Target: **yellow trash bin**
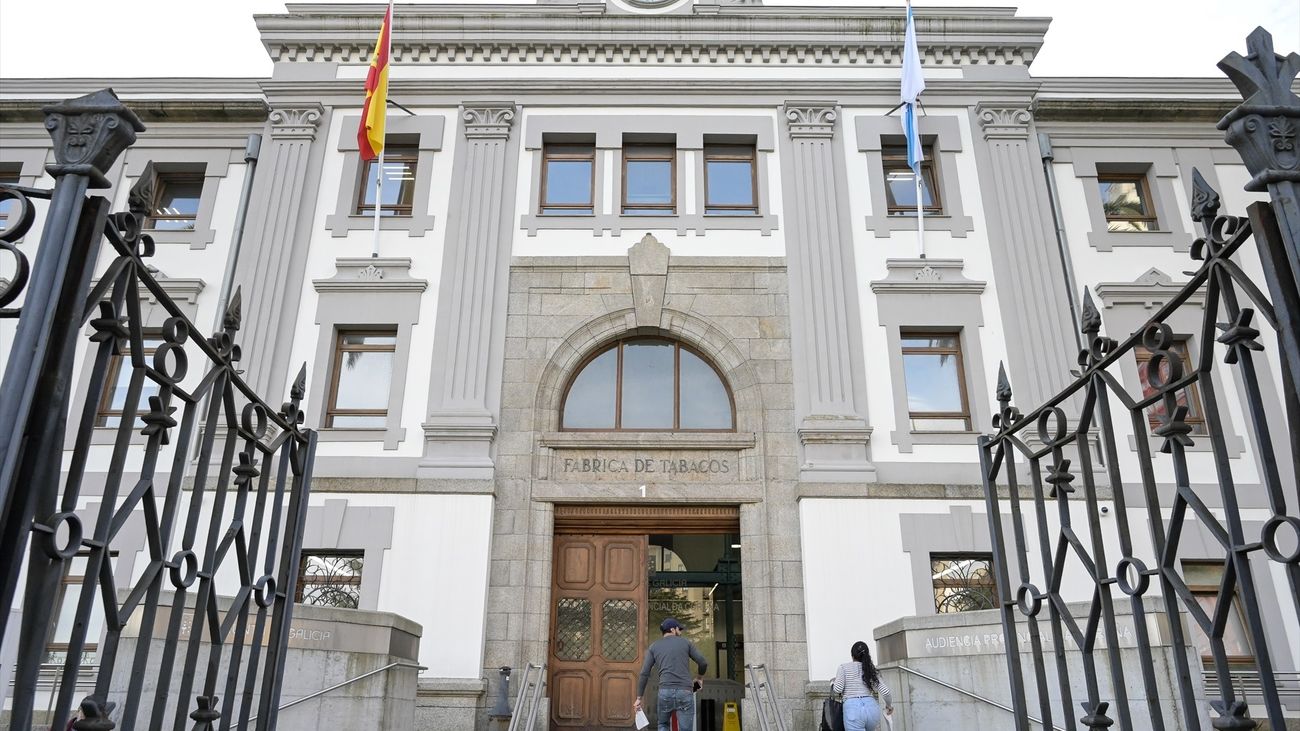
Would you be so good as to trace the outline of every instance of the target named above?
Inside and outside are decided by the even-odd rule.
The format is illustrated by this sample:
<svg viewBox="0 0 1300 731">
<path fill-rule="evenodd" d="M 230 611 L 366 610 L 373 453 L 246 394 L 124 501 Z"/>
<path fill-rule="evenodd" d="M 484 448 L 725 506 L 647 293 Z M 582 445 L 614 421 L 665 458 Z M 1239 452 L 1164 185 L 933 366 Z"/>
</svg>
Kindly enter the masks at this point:
<svg viewBox="0 0 1300 731">
<path fill-rule="evenodd" d="M 723 725 L 723 731 L 741 731 L 741 725 L 737 702 L 733 701 L 724 702 Z"/>
</svg>

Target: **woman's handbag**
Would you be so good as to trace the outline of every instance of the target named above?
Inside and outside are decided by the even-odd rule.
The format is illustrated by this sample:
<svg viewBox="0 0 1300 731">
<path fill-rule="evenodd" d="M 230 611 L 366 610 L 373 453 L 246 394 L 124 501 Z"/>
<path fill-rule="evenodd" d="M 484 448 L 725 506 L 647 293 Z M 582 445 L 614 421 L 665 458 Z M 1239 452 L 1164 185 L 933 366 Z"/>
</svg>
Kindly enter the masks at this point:
<svg viewBox="0 0 1300 731">
<path fill-rule="evenodd" d="M 843 702 L 839 699 L 833 697 L 829 697 L 824 701 L 820 731 L 844 731 Z"/>
</svg>

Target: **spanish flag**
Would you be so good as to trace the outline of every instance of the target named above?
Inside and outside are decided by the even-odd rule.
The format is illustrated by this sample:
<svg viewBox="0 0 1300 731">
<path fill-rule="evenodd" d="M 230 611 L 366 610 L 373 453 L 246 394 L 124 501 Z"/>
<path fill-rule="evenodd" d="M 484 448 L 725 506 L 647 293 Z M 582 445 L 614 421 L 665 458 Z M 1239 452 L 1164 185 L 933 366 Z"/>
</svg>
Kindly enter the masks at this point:
<svg viewBox="0 0 1300 731">
<path fill-rule="evenodd" d="M 382 152 L 384 145 L 390 54 L 393 5 L 390 1 L 379 35 L 369 68 L 365 86 L 366 93 L 358 133 L 358 143 L 362 159 L 367 161 L 377 158 Z"/>
</svg>

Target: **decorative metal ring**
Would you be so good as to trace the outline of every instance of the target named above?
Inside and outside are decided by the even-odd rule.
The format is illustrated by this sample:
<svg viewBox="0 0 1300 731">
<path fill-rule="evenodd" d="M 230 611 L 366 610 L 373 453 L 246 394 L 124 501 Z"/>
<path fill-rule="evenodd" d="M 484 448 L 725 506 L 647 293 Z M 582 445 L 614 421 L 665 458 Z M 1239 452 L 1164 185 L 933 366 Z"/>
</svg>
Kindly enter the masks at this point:
<svg viewBox="0 0 1300 731">
<path fill-rule="evenodd" d="M 16 190 L 9 188 L 0 187 L 0 206 L 7 201 L 14 201 L 18 210 L 13 214 L 6 216 L 6 220 L 10 222 L 7 226 L 0 228 L 0 241 L 11 242 L 16 241 L 21 238 L 29 231 L 35 220 L 35 209 L 29 198 Z"/>
<path fill-rule="evenodd" d="M 191 586 L 198 577 L 199 565 L 197 556 L 193 550 L 186 549 L 177 552 L 173 557 L 169 566 L 170 579 L 174 587 L 178 589 L 185 589 Z M 182 564 L 185 568 L 185 574 L 181 573 Z"/>
<path fill-rule="evenodd" d="M 190 334 L 189 325 L 183 317 L 174 316 L 166 319 L 161 329 L 162 339 L 166 342 L 178 345 L 184 344 L 188 339 Z"/>
<path fill-rule="evenodd" d="M 1173 333 L 1171 327 L 1167 324 L 1163 322 L 1156 322 L 1150 324 L 1144 331 L 1142 337 L 1142 342 L 1144 347 L 1151 351 L 1167 349 L 1173 342 Z"/>
<path fill-rule="evenodd" d="M 42 551 L 49 559 L 67 561 L 77 554 L 81 547 L 84 533 L 82 524 L 79 517 L 74 512 L 62 512 L 50 516 L 49 521 L 45 524 L 37 523 L 32 526 L 41 536 L 39 543 Z M 65 543 L 60 547 L 55 543 L 61 525 L 66 525 L 68 533 Z"/>
<path fill-rule="evenodd" d="M 254 439 L 260 440 L 266 435 L 268 427 L 268 415 L 265 407 L 257 402 L 250 402 L 244 406 L 241 416 L 241 422 L 244 430 L 251 433 Z"/>
<path fill-rule="evenodd" d="M 254 599 L 258 606 L 262 608 L 268 608 L 273 604 L 276 596 L 276 581 L 274 576 L 267 574 L 259 578 L 253 585 L 254 591 Z"/>
<path fill-rule="evenodd" d="M 1045 445 L 1052 446 L 1068 438 L 1068 428 L 1066 415 L 1060 407 L 1053 407 L 1042 412 L 1038 419 L 1038 431 L 1040 439 Z M 1055 417 L 1055 428 L 1049 436 L 1048 430 L 1050 417 Z"/>
<path fill-rule="evenodd" d="M 174 385 L 184 379 L 188 371 L 188 356 L 183 346 L 170 342 L 165 342 L 158 346 L 153 355 L 153 366 L 155 371 L 165 380 Z M 171 369 L 168 368 L 168 355 L 174 355 Z"/>
<path fill-rule="evenodd" d="M 1026 582 L 1018 588 L 1016 596 L 1016 602 L 1022 614 L 1028 617 L 1034 617 L 1041 611 L 1042 603 L 1042 596 L 1031 583 Z"/>
<path fill-rule="evenodd" d="M 1119 561 L 1116 566 L 1116 582 L 1121 591 L 1129 596 L 1143 595 L 1149 587 L 1150 579 L 1147 566 L 1139 558 L 1127 556 Z M 1136 572 L 1137 578 L 1136 584 L 1129 583 L 1129 573 L 1130 569 Z"/>
<path fill-rule="evenodd" d="M 1262 533 L 1262 542 L 1266 555 L 1272 560 L 1280 563 L 1293 564 L 1300 563 L 1300 518 L 1283 515 L 1275 515 L 1265 522 Z M 1295 545 L 1289 553 L 1283 553 L 1277 542 L 1277 533 L 1283 524 L 1291 526 Z"/>
</svg>

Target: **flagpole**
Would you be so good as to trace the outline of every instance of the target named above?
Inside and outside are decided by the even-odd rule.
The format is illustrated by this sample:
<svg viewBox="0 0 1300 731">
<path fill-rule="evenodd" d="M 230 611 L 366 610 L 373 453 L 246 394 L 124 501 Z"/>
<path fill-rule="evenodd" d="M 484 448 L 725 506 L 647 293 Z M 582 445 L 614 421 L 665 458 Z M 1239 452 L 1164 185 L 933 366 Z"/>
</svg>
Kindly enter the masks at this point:
<svg viewBox="0 0 1300 731">
<path fill-rule="evenodd" d="M 916 203 L 917 209 L 918 231 L 917 236 L 918 240 L 919 258 L 925 259 L 926 255 L 924 237 L 924 220 L 922 190 L 922 177 L 918 172 L 914 171 L 914 175 L 916 190 Z"/>
<path fill-rule="evenodd" d="M 378 258 L 382 207 L 382 181 L 385 173 L 384 164 L 384 153 L 386 146 L 386 124 L 384 129 L 385 139 L 381 144 L 376 161 L 376 184 L 373 231 L 372 258 Z M 389 0 L 386 17 L 388 25 L 386 30 L 388 43 L 385 55 L 387 59 L 390 76 L 392 62 L 391 51 L 394 20 L 393 15 L 394 0 Z M 383 102 L 386 107 L 387 101 L 387 93 Z M 386 108 L 382 112 L 386 113 Z"/>
</svg>

